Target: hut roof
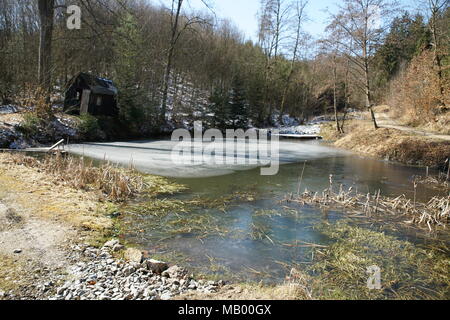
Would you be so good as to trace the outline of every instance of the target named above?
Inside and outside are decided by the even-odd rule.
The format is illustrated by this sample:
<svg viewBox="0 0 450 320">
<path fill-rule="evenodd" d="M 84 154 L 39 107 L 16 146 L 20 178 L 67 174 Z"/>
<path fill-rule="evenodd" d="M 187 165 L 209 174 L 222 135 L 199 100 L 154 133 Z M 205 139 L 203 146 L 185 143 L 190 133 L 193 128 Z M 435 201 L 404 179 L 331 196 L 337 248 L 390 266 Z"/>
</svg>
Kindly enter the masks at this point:
<svg viewBox="0 0 450 320">
<path fill-rule="evenodd" d="M 86 86 L 88 86 L 92 93 L 96 94 L 105 95 L 117 95 L 118 89 L 114 85 L 112 80 L 97 77 L 87 73 L 80 73 L 76 76 L 69 82 L 68 87 L 69 88 L 74 84 L 75 80 L 79 78 L 83 81 Z"/>
</svg>

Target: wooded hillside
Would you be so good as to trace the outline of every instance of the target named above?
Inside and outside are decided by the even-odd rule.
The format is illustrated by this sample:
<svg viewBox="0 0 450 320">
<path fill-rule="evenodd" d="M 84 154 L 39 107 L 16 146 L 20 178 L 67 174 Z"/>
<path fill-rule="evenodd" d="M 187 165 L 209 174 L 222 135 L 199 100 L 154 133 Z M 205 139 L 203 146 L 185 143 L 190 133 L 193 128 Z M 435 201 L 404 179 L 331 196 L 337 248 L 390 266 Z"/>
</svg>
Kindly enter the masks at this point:
<svg viewBox="0 0 450 320">
<path fill-rule="evenodd" d="M 67 82 L 79 72 L 86 72 L 113 80 L 119 89 L 120 120 L 135 134 L 144 135 L 163 127 L 191 126 L 194 120 L 203 120 L 215 127 L 273 126 L 280 122 L 282 114 L 288 114 L 302 121 L 316 115 L 353 109 L 370 110 L 372 106 L 388 100 L 402 110 L 411 110 L 411 118 L 433 121 L 435 116 L 446 111 L 449 104 L 449 86 L 450 10 L 448 0 L 424 0 L 422 14 L 413 15 L 386 0 L 346 0 L 341 2 L 338 12 L 330 13 L 330 24 L 323 39 L 314 39 L 303 30 L 308 20 L 305 10 L 308 4 L 305 0 L 261 0 L 259 42 L 247 41 L 242 33 L 230 21 L 217 19 L 213 2 L 205 2 L 204 10 L 196 12 L 189 9 L 188 0 L 174 0 L 171 7 L 163 7 L 151 1 L 129 0 L 36 0 L 28 1 L 0 0 L 0 104 L 18 104 L 39 86 L 43 92 L 50 91 L 53 105 L 60 102 Z M 79 5 L 82 13 L 81 29 L 69 30 L 67 26 L 67 5 Z"/>
</svg>

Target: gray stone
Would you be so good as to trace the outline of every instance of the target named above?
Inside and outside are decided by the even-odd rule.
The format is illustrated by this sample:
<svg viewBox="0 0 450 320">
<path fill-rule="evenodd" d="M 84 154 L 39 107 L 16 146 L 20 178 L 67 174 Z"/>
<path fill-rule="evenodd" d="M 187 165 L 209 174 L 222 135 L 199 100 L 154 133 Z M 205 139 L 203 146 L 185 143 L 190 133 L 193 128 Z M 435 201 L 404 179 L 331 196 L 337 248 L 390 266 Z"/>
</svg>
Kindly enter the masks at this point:
<svg viewBox="0 0 450 320">
<path fill-rule="evenodd" d="M 105 243 L 103 247 L 106 248 L 112 248 L 116 245 L 120 243 L 119 242 L 117 239 L 112 239 L 114 240 L 111 240 Z"/>
<path fill-rule="evenodd" d="M 169 267 L 167 263 L 160 261 L 152 259 L 150 259 L 144 261 L 144 265 L 146 269 L 151 271 L 156 274 L 160 275 L 164 272 L 169 269 Z"/>
<path fill-rule="evenodd" d="M 124 246 L 120 244 L 116 244 L 113 248 L 113 252 L 118 252 L 124 250 L 125 248 Z"/>
<path fill-rule="evenodd" d="M 172 297 L 171 293 L 167 292 L 168 293 L 163 293 L 160 297 L 161 300 L 168 300 L 172 299 Z"/>
<path fill-rule="evenodd" d="M 140 264 L 143 260 L 143 255 L 141 251 L 137 249 L 133 248 L 129 248 L 125 251 L 124 256 L 124 258 L 128 261 Z"/>
<path fill-rule="evenodd" d="M 176 266 L 172 266 L 162 273 L 162 277 L 163 276 L 175 279 L 182 279 L 187 277 L 188 272 L 183 268 Z"/>
</svg>

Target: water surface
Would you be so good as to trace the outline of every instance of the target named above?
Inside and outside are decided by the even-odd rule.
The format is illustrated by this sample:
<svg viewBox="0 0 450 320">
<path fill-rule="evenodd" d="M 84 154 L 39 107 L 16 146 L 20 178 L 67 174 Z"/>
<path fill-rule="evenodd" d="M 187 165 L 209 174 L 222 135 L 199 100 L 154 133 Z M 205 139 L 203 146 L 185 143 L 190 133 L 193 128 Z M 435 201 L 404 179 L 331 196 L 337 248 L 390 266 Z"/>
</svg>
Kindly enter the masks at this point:
<svg viewBox="0 0 450 320">
<path fill-rule="evenodd" d="M 283 201 L 290 194 L 298 192 L 300 179 L 302 190 L 321 191 L 329 186 L 331 174 L 335 188 L 342 184 L 346 188 L 352 188 L 364 193 L 374 193 L 380 190 L 383 195 L 414 197 L 413 177 L 424 173 L 424 169 L 400 165 L 361 157 L 324 146 L 319 143 L 289 142 L 284 146 L 286 154 L 293 150 L 285 164 L 281 166 L 278 174 L 274 176 L 261 176 L 259 169 L 231 168 L 226 169 L 201 167 L 195 169 L 189 168 L 182 172 L 183 168 L 176 168 L 172 175 L 174 181 L 187 186 L 190 190 L 169 198 L 173 200 L 207 199 L 214 200 L 226 198 L 234 199 L 222 208 L 197 208 L 188 212 L 179 212 L 175 210 L 162 218 L 146 214 L 129 213 L 123 218 L 126 239 L 141 246 L 154 255 L 172 256 L 175 263 L 182 263 L 200 272 L 245 280 L 281 282 L 293 267 L 310 264 L 314 256 L 308 244 L 329 245 L 329 240 L 316 228 L 325 223 L 333 223 L 349 218 L 338 210 L 329 210 L 313 207 L 297 205 Z M 418 244 L 430 241 L 429 236 L 412 228 L 408 229 L 397 229 L 391 233 L 401 239 L 405 239 Z M 436 191 L 419 186 L 416 196 L 419 201 L 426 201 L 435 195 Z M 355 219 L 352 223 L 379 230 L 380 224 L 368 222 L 364 219 Z M 141 163 L 142 170 L 153 173 L 152 166 Z M 201 177 L 185 177 L 195 172 L 202 172 Z M 170 170 L 161 170 L 166 176 L 170 176 Z"/>
</svg>

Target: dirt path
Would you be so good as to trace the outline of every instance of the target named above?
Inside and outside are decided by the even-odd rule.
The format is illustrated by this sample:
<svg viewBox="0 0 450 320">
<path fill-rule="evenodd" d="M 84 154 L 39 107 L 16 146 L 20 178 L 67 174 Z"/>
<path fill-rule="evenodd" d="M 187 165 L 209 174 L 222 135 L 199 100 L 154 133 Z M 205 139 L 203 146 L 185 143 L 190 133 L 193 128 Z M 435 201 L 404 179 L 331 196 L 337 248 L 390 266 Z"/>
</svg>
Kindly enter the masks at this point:
<svg viewBox="0 0 450 320">
<path fill-rule="evenodd" d="M 411 133 L 417 135 L 425 136 L 434 139 L 438 139 L 443 140 L 450 141 L 450 135 L 448 135 L 438 134 L 421 130 L 420 130 L 410 127 L 398 125 L 392 118 L 390 118 L 388 114 L 384 112 L 383 113 L 377 112 L 376 114 L 378 121 L 377 119 L 378 125 L 382 128 L 386 128 L 395 129 Z"/>
<path fill-rule="evenodd" d="M 68 242 L 75 235 L 75 231 L 67 226 L 60 223 L 45 220 L 35 217 L 30 213 L 22 209 L 13 209 L 0 202 L 0 221 L 4 222 L 0 228 L 0 254 L 12 258 L 22 258 L 32 260 L 37 263 L 50 268 L 60 268 L 66 264 L 66 252 L 60 245 Z"/>
<path fill-rule="evenodd" d="M 77 191 L 57 183 L 40 171 L 11 163 L 6 154 L 0 153 L 0 301 L 7 294 L 9 299 L 45 299 L 51 288 L 66 278 L 68 268 L 79 258 L 72 248 L 77 243 L 87 241 L 93 230 L 109 227 L 110 222 L 95 210 L 98 203 L 93 193 Z"/>
</svg>

